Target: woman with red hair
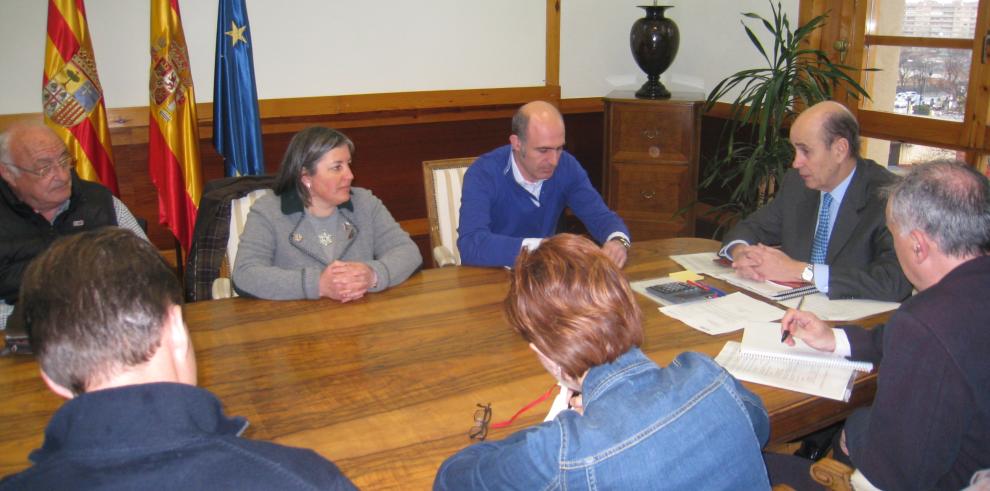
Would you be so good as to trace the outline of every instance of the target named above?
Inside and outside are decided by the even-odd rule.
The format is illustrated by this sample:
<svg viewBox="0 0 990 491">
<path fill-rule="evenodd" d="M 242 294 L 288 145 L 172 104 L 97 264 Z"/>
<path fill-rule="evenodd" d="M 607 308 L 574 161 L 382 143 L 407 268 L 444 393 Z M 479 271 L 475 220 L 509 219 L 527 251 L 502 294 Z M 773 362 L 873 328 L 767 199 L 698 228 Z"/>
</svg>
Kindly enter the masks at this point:
<svg viewBox="0 0 990 491">
<path fill-rule="evenodd" d="M 549 373 L 574 394 L 571 410 L 561 411 L 552 421 L 515 433 L 502 441 L 474 444 L 451 457 L 439 468 L 434 489 L 769 489 L 761 449 L 769 434 L 768 418 L 760 400 L 706 355 L 682 352 L 668 367 L 659 367 L 640 350 L 643 339 L 641 313 L 631 289 L 619 269 L 590 239 L 563 233 L 544 241 L 535 251 L 522 251 L 516 261 L 504 307 L 509 324 L 527 341 Z"/>
</svg>

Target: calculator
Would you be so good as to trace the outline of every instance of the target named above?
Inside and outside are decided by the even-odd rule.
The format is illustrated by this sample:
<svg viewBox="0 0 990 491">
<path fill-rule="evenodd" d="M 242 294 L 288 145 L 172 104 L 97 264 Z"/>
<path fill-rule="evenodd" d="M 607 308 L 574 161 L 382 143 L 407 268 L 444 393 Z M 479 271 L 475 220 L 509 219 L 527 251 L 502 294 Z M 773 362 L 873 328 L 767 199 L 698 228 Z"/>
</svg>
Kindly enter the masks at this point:
<svg viewBox="0 0 990 491">
<path fill-rule="evenodd" d="M 714 291 L 706 290 L 697 286 L 682 282 L 667 282 L 646 287 L 646 290 L 652 295 L 670 304 L 675 304 L 686 303 L 699 300 L 714 298 L 718 295 Z"/>
</svg>

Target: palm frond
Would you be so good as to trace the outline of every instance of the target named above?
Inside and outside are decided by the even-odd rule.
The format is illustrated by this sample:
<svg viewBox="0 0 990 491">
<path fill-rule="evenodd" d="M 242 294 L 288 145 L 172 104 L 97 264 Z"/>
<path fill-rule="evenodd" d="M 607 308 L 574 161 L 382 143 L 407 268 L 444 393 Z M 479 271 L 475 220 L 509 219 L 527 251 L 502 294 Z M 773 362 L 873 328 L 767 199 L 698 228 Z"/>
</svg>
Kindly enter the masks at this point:
<svg viewBox="0 0 990 491">
<path fill-rule="evenodd" d="M 769 18 L 753 12 L 743 13 L 741 22 L 748 38 L 765 61 L 767 66 L 741 70 L 718 82 L 706 98 L 706 109 L 711 109 L 721 98 L 736 92 L 729 119 L 722 130 L 720 147 L 715 157 L 707 160 L 701 181 L 701 187 L 731 188 L 729 201 L 713 208 L 711 212 L 749 214 L 773 196 L 760 194 L 768 182 L 779 183 L 793 159 L 793 149 L 784 134 L 784 125 L 794 117 L 796 104 L 806 107 L 830 98 L 841 84 L 852 97 L 870 96 L 850 74 L 858 69 L 832 62 L 823 50 L 806 48 L 807 38 L 816 30 L 824 26 L 829 14 L 820 15 L 793 29 L 779 1 L 769 0 L 771 14 Z M 763 44 L 746 19 L 758 22 L 774 42 Z"/>
</svg>

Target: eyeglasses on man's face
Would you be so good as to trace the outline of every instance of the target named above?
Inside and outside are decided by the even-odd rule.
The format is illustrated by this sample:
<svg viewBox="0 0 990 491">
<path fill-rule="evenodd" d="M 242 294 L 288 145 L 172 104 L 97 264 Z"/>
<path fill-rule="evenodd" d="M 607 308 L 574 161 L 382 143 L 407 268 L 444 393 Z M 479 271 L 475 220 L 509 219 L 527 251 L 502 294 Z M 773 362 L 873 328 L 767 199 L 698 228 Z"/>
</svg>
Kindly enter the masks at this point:
<svg viewBox="0 0 990 491">
<path fill-rule="evenodd" d="M 30 169 L 19 166 L 15 164 L 10 164 L 19 170 L 30 174 L 42 179 L 49 177 L 57 170 L 68 172 L 75 166 L 75 159 L 69 155 L 63 155 L 59 160 L 54 162 L 49 159 L 41 159 L 36 162 L 36 169 Z"/>
</svg>

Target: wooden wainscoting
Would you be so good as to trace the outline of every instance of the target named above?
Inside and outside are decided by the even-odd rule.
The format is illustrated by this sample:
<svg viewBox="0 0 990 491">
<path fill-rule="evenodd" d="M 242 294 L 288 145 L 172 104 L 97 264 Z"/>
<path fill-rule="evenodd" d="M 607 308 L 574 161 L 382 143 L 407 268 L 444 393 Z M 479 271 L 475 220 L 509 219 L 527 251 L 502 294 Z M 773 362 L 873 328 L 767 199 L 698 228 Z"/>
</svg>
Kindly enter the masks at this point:
<svg viewBox="0 0 990 491">
<path fill-rule="evenodd" d="M 332 118 L 280 118 L 275 124 L 293 131 L 279 132 L 264 131 L 263 140 L 266 168 L 269 173 L 277 172 L 281 158 L 294 132 L 309 125 L 320 124 L 341 128 L 355 143 L 354 165 L 355 185 L 371 189 L 385 204 L 394 217 L 413 238 L 426 258 L 430 257 L 421 165 L 423 160 L 428 160 L 478 155 L 508 142 L 511 115 L 515 108 L 474 119 L 404 124 L 364 125 L 352 115 L 343 126 Z M 122 199 L 136 215 L 146 218 L 149 223 L 148 236 L 160 250 L 174 249 L 174 240 L 170 232 L 157 223 L 157 195 L 147 171 L 147 145 L 143 143 L 114 144 L 116 164 Z M 584 164 L 594 185 L 601 189 L 602 115 L 600 111 L 566 114 L 568 148 Z M 223 165 L 209 138 L 201 138 L 200 145 L 204 181 L 223 177 Z M 368 115 L 373 119 L 381 115 Z"/>
<path fill-rule="evenodd" d="M 262 124 L 266 171 L 276 173 L 282 156 L 294 132 L 311 125 L 325 125 L 341 129 L 356 143 L 354 161 L 355 185 L 368 188 L 381 198 L 396 219 L 412 236 L 426 259 L 430 257 L 429 241 L 421 167 L 421 161 L 477 155 L 508 142 L 511 115 L 522 102 L 539 98 L 559 103 L 566 120 L 568 149 L 584 165 L 594 186 L 601 191 L 603 144 L 603 104 L 600 98 L 559 100 L 559 87 L 529 88 L 415 93 L 402 102 L 393 95 L 370 95 L 264 101 Z M 115 163 L 122 199 L 135 214 L 148 220 L 150 240 L 174 262 L 175 241 L 170 232 L 157 223 L 157 194 L 147 170 L 147 120 L 142 108 L 126 108 L 109 110 Z M 223 165 L 212 144 L 212 104 L 200 104 L 200 147 L 203 177 L 206 181 L 223 177 Z M 703 117 L 701 145 L 702 162 L 708 157 L 717 140 L 722 118 Z M 0 115 L 0 130 L 18 120 L 41 120 L 40 114 Z M 713 197 L 702 194 L 703 202 Z"/>
</svg>

